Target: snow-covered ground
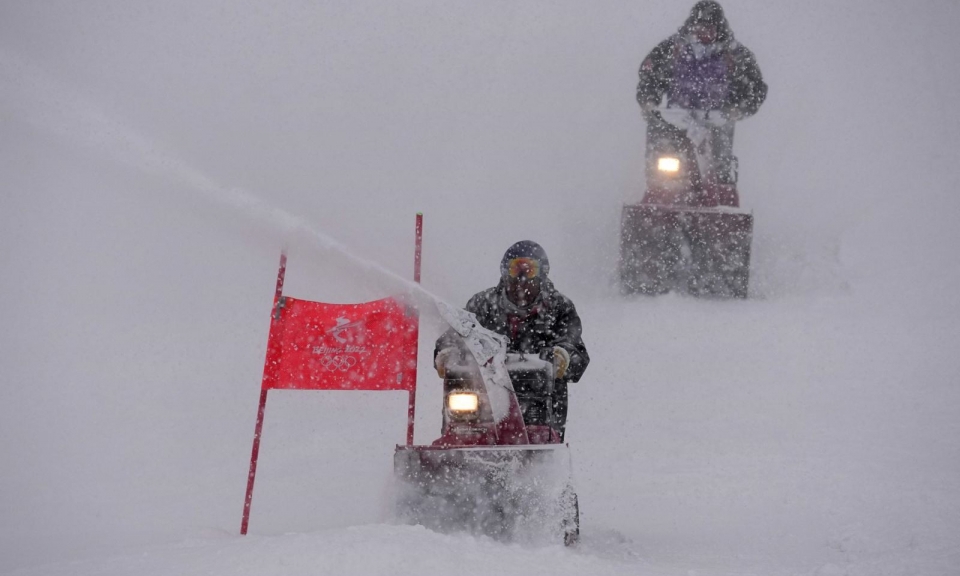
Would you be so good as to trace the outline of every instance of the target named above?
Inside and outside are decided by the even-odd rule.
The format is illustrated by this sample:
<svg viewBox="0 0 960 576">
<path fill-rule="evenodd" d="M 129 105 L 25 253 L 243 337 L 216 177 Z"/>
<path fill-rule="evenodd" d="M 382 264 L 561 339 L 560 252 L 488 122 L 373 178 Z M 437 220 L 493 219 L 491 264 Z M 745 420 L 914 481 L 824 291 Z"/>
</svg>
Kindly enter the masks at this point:
<svg viewBox="0 0 960 576">
<path fill-rule="evenodd" d="M 680 24 L 688 7 L 671 2 L 324 2 L 175 2 L 151 5 L 122 2 L 0 2 L 0 573 L 37 574 L 674 574 L 946 575 L 960 573 L 960 256 L 959 116 L 951 98 L 959 91 L 960 7 L 950 1 L 724 2 L 736 33 L 755 52 L 772 91 L 761 112 L 738 128 L 742 194 L 757 218 L 752 299 L 742 302 L 621 298 L 612 284 L 619 203 L 640 190 L 643 129 L 632 95 L 637 65 L 648 50 Z M 572 391 L 569 436 L 583 513 L 583 544 L 576 549 L 512 545 L 389 523 L 392 445 L 403 440 L 405 401 L 400 393 L 271 393 L 249 537 L 237 536 L 279 248 L 290 246 L 287 294 L 324 301 L 364 301 L 397 292 L 411 272 L 413 213 L 425 212 L 424 287 L 455 304 L 496 281 L 498 258 L 511 242 L 529 236 L 548 248 L 556 285 L 577 302 L 593 364 Z M 417 441 L 431 441 L 439 425 L 437 380 L 421 371 Z M 423 362 L 442 326 L 427 306 L 422 333 Z"/>
</svg>

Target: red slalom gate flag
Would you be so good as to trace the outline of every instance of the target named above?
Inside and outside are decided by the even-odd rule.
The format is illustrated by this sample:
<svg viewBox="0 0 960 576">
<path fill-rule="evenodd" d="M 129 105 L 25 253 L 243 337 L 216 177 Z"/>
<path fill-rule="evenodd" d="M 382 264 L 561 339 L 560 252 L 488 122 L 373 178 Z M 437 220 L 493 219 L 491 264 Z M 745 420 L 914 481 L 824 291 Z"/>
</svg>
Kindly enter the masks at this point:
<svg viewBox="0 0 960 576">
<path fill-rule="evenodd" d="M 418 317 L 416 309 L 393 297 L 366 303 L 338 305 L 281 297 L 275 310 L 268 343 L 268 356 L 261 389 L 340 390 L 415 390 L 416 380 L 418 333 Z"/>
<path fill-rule="evenodd" d="M 267 397 L 270 389 L 325 390 L 402 390 L 408 392 L 406 445 L 412 445 L 414 440 L 419 314 L 402 297 L 388 298 L 368 303 L 339 305 L 307 301 L 282 296 L 287 260 L 285 252 L 281 252 L 274 302 L 249 469 L 240 534 L 247 534 Z M 422 238 L 422 213 L 416 216 L 415 239 L 414 280 L 420 282 Z"/>
</svg>

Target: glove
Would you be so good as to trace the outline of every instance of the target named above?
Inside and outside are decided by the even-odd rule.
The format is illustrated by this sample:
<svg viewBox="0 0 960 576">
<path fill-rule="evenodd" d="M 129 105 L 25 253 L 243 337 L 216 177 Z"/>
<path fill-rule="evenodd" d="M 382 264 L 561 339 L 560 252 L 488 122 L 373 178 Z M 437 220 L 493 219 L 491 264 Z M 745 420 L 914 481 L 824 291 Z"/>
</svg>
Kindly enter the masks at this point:
<svg viewBox="0 0 960 576">
<path fill-rule="evenodd" d="M 743 113 L 736 107 L 731 107 L 724 110 L 724 115 L 728 121 L 734 122 L 738 121 L 744 117 Z"/>
<path fill-rule="evenodd" d="M 435 357 L 435 368 L 438 374 L 441 379 L 445 378 L 446 367 L 447 363 L 458 351 L 456 347 L 447 347 L 440 350 Z"/>
<path fill-rule="evenodd" d="M 658 104 L 654 102 L 641 102 L 640 104 L 642 115 L 644 119 L 648 120 L 655 114 L 658 107 Z"/>
<path fill-rule="evenodd" d="M 553 349 L 553 360 L 555 371 L 555 375 L 556 379 L 561 379 L 563 378 L 570 363 L 570 353 L 562 347 L 556 346 Z"/>
</svg>

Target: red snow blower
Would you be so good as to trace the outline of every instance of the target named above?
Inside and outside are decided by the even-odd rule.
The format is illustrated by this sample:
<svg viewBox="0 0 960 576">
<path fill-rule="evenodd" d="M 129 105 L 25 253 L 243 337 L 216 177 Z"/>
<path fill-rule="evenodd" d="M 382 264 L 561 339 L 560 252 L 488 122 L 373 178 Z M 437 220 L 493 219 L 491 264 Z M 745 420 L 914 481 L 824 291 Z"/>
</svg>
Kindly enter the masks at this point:
<svg viewBox="0 0 960 576">
<path fill-rule="evenodd" d="M 723 136 L 725 129 L 733 130 L 729 120 L 715 111 L 684 110 L 669 108 L 654 112 L 660 131 L 650 138 L 646 161 L 647 189 L 640 203 L 623 205 L 621 220 L 619 271 L 621 291 L 625 293 L 660 294 L 674 290 L 698 296 L 747 298 L 748 291 L 753 215 L 739 208 L 736 159 Z"/>
<path fill-rule="evenodd" d="M 398 481 L 397 514 L 401 520 L 444 532 L 463 531 L 513 541 L 576 543 L 579 537 L 579 506 L 572 486 L 569 447 L 561 442 L 554 412 L 554 366 L 550 350 L 535 356 L 503 353 L 504 347 L 488 357 L 490 347 L 479 354 L 484 364 L 475 361 L 481 346 L 470 346 L 484 330 L 473 324 L 464 339 L 474 355 L 465 351 L 445 366 L 443 386 L 443 423 L 441 436 L 429 446 L 397 446 L 394 459 L 395 476 Z"/>
</svg>

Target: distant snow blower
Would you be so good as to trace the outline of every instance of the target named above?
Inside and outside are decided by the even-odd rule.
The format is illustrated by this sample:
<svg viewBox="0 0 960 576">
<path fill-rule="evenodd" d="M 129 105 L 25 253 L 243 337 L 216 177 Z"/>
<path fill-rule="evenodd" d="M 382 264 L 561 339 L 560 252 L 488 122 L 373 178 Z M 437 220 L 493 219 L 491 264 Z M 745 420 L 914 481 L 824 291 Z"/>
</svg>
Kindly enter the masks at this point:
<svg viewBox="0 0 960 576">
<path fill-rule="evenodd" d="M 698 296 L 746 298 L 748 294 L 750 255 L 754 215 L 739 208 L 736 159 L 729 148 L 719 145 L 714 133 L 723 131 L 729 120 L 716 111 L 685 110 L 674 108 L 663 108 L 653 113 L 655 122 L 662 127 L 648 144 L 646 163 L 647 189 L 640 203 L 623 205 L 621 220 L 619 274 L 621 290 L 625 293 L 662 294 L 673 290 Z"/>
</svg>

